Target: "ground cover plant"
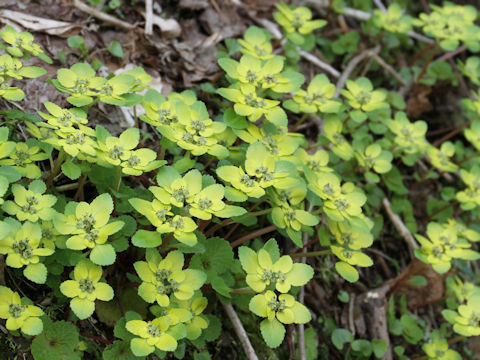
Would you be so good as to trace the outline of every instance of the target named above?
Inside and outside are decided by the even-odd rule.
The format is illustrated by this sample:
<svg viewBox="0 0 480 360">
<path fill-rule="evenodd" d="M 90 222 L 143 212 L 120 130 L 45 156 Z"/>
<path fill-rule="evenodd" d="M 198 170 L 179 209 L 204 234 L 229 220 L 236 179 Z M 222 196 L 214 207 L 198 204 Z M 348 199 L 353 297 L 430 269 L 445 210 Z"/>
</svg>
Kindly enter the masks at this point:
<svg viewBox="0 0 480 360">
<path fill-rule="evenodd" d="M 475 6 L 444 2 L 429 5 L 398 3 L 332 1 L 317 5 L 274 3 L 271 18 L 257 17 L 237 38 L 229 37 L 216 44 L 218 72 L 213 80 L 163 94 L 154 87 L 151 73 L 140 65 L 110 73 L 79 34 L 68 36 L 69 58 L 63 50 L 53 54 L 29 33 L 7 23 L 0 31 L 0 348 L 9 359 L 213 359 L 217 358 L 260 359 L 475 359 L 480 355 L 474 339 L 480 335 L 480 293 L 477 243 L 480 239 L 480 58 L 480 33 Z M 58 96 L 30 112 L 21 105 L 28 102 L 27 84 L 40 78 Z M 118 26 L 127 26 L 120 18 L 129 7 L 111 1 L 91 14 Z M 119 131 L 98 120 L 100 112 L 114 109 L 131 114 L 132 124 Z M 112 58 L 124 58 L 123 47 L 117 40 L 104 49 Z M 96 3 L 75 5 L 83 11 Z"/>
</svg>

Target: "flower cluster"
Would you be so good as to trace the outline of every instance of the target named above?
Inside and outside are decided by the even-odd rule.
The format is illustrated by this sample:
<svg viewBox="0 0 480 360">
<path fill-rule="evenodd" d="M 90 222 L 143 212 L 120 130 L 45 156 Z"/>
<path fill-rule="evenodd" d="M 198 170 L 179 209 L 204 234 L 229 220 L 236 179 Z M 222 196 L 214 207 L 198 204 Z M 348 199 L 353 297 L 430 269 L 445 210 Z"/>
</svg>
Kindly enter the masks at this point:
<svg viewBox="0 0 480 360">
<path fill-rule="evenodd" d="M 278 246 L 274 240 L 270 240 L 271 245 L 275 242 L 276 250 L 271 250 L 275 247 L 263 248 L 256 252 L 246 246 L 239 248 L 239 259 L 244 270 L 247 274 L 246 281 L 249 287 L 257 293 L 250 301 L 249 308 L 255 314 L 266 319 L 262 321 L 261 326 L 262 334 L 270 347 L 276 347 L 282 342 L 285 332 L 282 324 L 302 324 L 310 321 L 311 315 L 307 308 L 296 300 L 292 295 L 288 294 L 292 286 L 303 286 L 313 277 L 313 269 L 308 265 L 300 263 L 293 263 L 292 258 L 287 255 L 279 257 Z M 275 290 L 281 294 L 276 294 Z"/>
</svg>

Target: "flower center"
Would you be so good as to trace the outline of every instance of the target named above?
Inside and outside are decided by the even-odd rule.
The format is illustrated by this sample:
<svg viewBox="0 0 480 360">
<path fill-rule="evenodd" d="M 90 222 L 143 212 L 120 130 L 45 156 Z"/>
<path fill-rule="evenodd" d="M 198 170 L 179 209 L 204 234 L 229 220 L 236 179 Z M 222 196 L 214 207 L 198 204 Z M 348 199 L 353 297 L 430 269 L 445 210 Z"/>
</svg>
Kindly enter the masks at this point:
<svg viewBox="0 0 480 360">
<path fill-rule="evenodd" d="M 83 217 L 83 219 L 79 219 L 76 224 L 77 229 L 82 229 L 86 232 L 91 232 L 93 229 L 95 224 L 95 220 L 93 216 L 94 215 L 88 214 Z"/>
<path fill-rule="evenodd" d="M 127 163 L 129 167 L 133 167 L 137 166 L 140 162 L 140 159 L 136 156 L 134 155 L 130 157 L 127 161 Z"/>
<path fill-rule="evenodd" d="M 25 167 L 26 162 L 29 158 L 30 154 L 28 152 L 21 150 L 17 150 L 14 155 L 15 159 L 15 165 L 23 167 L 24 165 Z"/>
<path fill-rule="evenodd" d="M 19 318 L 25 309 L 25 306 L 18 304 L 10 304 L 9 307 L 9 313 L 12 317 L 17 318 Z"/>
<path fill-rule="evenodd" d="M 371 93 L 367 91 L 362 90 L 358 95 L 357 97 L 357 101 L 362 105 L 364 105 L 370 102 L 371 100 Z"/>
<path fill-rule="evenodd" d="M 189 190 L 183 187 L 173 191 L 172 196 L 177 202 L 182 202 L 189 197 Z"/>
<path fill-rule="evenodd" d="M 115 145 L 109 152 L 109 156 L 113 159 L 119 159 L 121 155 L 123 155 L 124 152 L 123 147 L 119 146 L 120 145 Z"/>
<path fill-rule="evenodd" d="M 347 209 L 349 205 L 348 201 L 344 199 L 338 199 L 334 201 L 335 206 L 336 206 L 339 211 L 343 211 Z"/>
<path fill-rule="evenodd" d="M 273 298 L 268 302 L 268 307 L 274 311 L 274 312 L 278 312 L 282 311 L 286 308 L 285 301 L 283 300 L 277 301 L 277 299 Z"/>
<path fill-rule="evenodd" d="M 13 250 L 25 259 L 29 259 L 33 257 L 33 251 L 29 243 L 29 240 L 25 239 L 21 240 L 13 243 L 12 246 Z"/>
<path fill-rule="evenodd" d="M 200 198 L 198 202 L 199 207 L 201 210 L 205 210 L 209 208 L 212 204 L 212 201 L 210 199 L 206 198 Z"/>
<path fill-rule="evenodd" d="M 149 324 L 147 328 L 148 333 L 149 333 L 151 336 L 156 337 L 160 336 L 161 332 L 162 331 L 155 326 L 156 325 L 150 324 Z"/>
<path fill-rule="evenodd" d="M 249 187 L 253 186 L 255 182 L 249 175 L 245 174 L 240 178 L 240 182 Z"/>
<path fill-rule="evenodd" d="M 79 287 L 82 292 L 92 293 L 95 289 L 92 280 L 88 279 L 81 279 L 77 282 L 79 283 Z"/>
<path fill-rule="evenodd" d="M 198 132 L 203 131 L 206 129 L 206 125 L 202 121 L 198 120 L 193 120 L 191 123 L 191 127 L 196 131 Z"/>
</svg>

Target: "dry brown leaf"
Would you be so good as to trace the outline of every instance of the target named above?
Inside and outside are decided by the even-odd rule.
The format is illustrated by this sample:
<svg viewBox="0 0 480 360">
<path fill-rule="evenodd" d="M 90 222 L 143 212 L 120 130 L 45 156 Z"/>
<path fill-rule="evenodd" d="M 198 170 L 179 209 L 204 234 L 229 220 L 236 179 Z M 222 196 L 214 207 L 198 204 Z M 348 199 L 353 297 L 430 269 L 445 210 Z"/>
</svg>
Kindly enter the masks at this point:
<svg viewBox="0 0 480 360">
<path fill-rule="evenodd" d="M 2 21 L 6 20 L 9 22 L 13 22 L 20 25 L 24 28 L 30 31 L 40 32 L 44 32 L 51 35 L 64 36 L 69 36 L 71 31 L 79 25 L 66 22 L 43 18 L 27 14 L 21 12 L 4 9 L 0 11 L 0 18 Z"/>
</svg>

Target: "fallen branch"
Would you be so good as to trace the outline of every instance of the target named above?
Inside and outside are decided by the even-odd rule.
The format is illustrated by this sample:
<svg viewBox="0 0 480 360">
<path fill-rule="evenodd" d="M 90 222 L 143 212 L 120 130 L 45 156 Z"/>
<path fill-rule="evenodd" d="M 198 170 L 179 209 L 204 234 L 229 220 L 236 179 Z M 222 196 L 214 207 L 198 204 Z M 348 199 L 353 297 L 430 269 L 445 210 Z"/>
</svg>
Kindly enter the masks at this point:
<svg viewBox="0 0 480 360">
<path fill-rule="evenodd" d="M 351 17 L 363 21 L 368 21 L 373 15 L 364 11 L 351 8 L 345 6 L 342 10 L 344 16 Z M 425 43 L 429 44 L 433 44 L 435 41 L 432 39 L 425 36 L 414 31 L 410 31 L 406 33 L 410 37 Z M 327 8 L 329 5 L 329 0 L 325 1 L 326 0 L 305 0 L 304 2 L 309 5 L 318 8 Z"/>
<path fill-rule="evenodd" d="M 310 62 L 314 65 L 329 73 L 331 75 L 336 78 L 340 77 L 340 72 L 325 62 L 321 60 L 317 57 L 297 47 L 297 51 L 298 50 L 301 57 Z M 281 39 L 282 35 L 276 24 L 266 19 L 260 18 L 254 15 L 249 13 L 249 15 L 253 20 L 266 29 L 277 39 Z"/>
<path fill-rule="evenodd" d="M 375 54 L 376 56 L 380 50 L 380 46 L 376 46 L 375 48 L 365 50 L 356 56 L 350 61 L 337 82 L 334 97 L 338 97 L 340 90 L 344 87 L 347 80 L 357 65 L 362 61 L 367 58 L 371 57 Z"/>
<path fill-rule="evenodd" d="M 226 305 L 224 304 L 223 306 L 233 326 L 235 332 L 239 339 L 246 356 L 248 360 L 258 360 L 258 358 L 253 347 L 239 318 L 232 305 L 230 304 Z"/>
<path fill-rule="evenodd" d="M 90 15 L 96 18 L 126 30 L 132 30 L 136 28 L 136 25 L 131 24 L 116 18 L 89 6 L 79 0 L 74 0 L 74 6 L 78 9 L 89 14 Z"/>
<path fill-rule="evenodd" d="M 152 0 L 145 0 L 145 35 L 152 35 L 153 33 L 153 4 Z"/>
<path fill-rule="evenodd" d="M 371 339 L 381 339 L 386 342 L 387 350 L 382 360 L 393 360 L 392 349 L 390 341 L 387 322 L 387 310 L 386 312 L 387 302 L 386 295 L 392 286 L 388 283 L 378 288 L 367 292 L 359 296 L 359 304 L 364 316 Z"/>
<path fill-rule="evenodd" d="M 299 356 L 299 360 L 306 360 L 306 348 L 305 341 L 304 324 L 298 324 L 298 336 Z M 304 304 L 305 288 L 304 286 L 300 286 L 298 301 L 303 305 Z M 303 243 L 302 253 L 305 253 L 307 249 L 306 249 L 305 245 L 308 241 L 308 234 L 303 232 L 302 237 L 302 245 Z M 306 258 L 304 255 L 300 260 L 301 263 L 306 264 Z"/>
<path fill-rule="evenodd" d="M 391 209 L 391 205 L 388 199 L 384 197 L 382 204 L 386 211 L 390 219 L 394 225 L 400 236 L 406 241 L 412 254 L 414 250 L 420 248 L 413 236 L 403 222 L 399 216 Z"/>
</svg>

